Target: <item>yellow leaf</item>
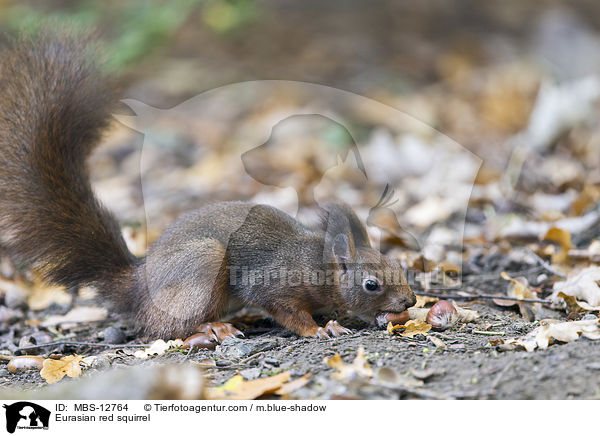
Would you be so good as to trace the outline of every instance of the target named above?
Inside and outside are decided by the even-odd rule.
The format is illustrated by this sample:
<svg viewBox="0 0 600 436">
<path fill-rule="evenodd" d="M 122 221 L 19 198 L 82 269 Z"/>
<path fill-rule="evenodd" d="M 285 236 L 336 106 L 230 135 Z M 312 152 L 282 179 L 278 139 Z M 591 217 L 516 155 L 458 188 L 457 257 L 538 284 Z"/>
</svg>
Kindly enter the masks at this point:
<svg viewBox="0 0 600 436">
<path fill-rule="evenodd" d="M 548 231 L 542 240 L 550 241 L 558 243 L 560 250 L 559 252 L 552 255 L 552 263 L 562 263 L 566 260 L 568 256 L 568 252 L 572 247 L 571 240 L 571 236 L 569 232 L 555 227 L 551 227 Z"/>
<path fill-rule="evenodd" d="M 44 359 L 43 366 L 40 375 L 50 384 L 58 382 L 66 375 L 73 378 L 81 376 L 81 370 L 80 363 L 83 357 L 76 355 L 73 356 L 63 356 L 60 360 L 50 359 Z"/>
<path fill-rule="evenodd" d="M 600 187 L 585 184 L 584 188 L 579 196 L 573 203 L 571 207 L 572 211 L 575 216 L 580 216 L 591 206 L 597 203 L 600 198 Z"/>
<path fill-rule="evenodd" d="M 416 298 L 416 304 L 411 307 L 417 308 L 421 308 L 425 307 L 428 303 L 435 303 L 439 301 L 439 299 L 435 297 L 430 297 L 417 295 Z"/>
<path fill-rule="evenodd" d="M 507 292 L 508 296 L 514 297 L 519 299 L 530 298 L 536 298 L 536 296 L 529 288 L 527 280 L 523 277 L 511 278 L 506 272 L 502 271 L 500 276 L 505 280 L 509 281 L 511 284 Z M 512 306 L 518 302 L 512 302 Z"/>
<path fill-rule="evenodd" d="M 503 271 L 500 276 L 511 283 L 507 291 L 507 295 L 519 299 L 536 299 L 537 295 L 530 289 L 528 281 L 525 277 L 521 277 L 511 278 L 507 273 Z M 539 315 L 541 308 L 540 303 L 535 303 L 532 305 L 525 304 L 517 301 L 506 301 L 497 299 L 493 299 L 494 303 L 501 306 L 511 306 L 517 304 L 523 317 L 527 320 L 530 321 L 534 319 Z"/>
<path fill-rule="evenodd" d="M 207 399 L 217 400 L 221 399 L 234 400 L 246 400 L 255 399 L 265 394 L 274 393 L 278 390 L 291 378 L 289 373 L 284 372 L 273 376 L 250 381 L 245 381 L 242 376 L 237 375 L 228 380 L 224 385 L 217 387 L 207 388 L 205 395 Z"/>
<path fill-rule="evenodd" d="M 305 374 L 305 375 L 285 384 L 273 393 L 277 395 L 286 395 L 304 386 L 308 383 L 310 378 L 312 374 L 310 373 Z"/>
<path fill-rule="evenodd" d="M 411 338 L 418 334 L 426 335 L 427 333 L 432 327 L 431 325 L 423 321 L 419 320 L 410 320 L 404 324 L 404 331 L 398 333 L 402 336 Z"/>
<path fill-rule="evenodd" d="M 356 359 L 350 364 L 346 364 L 338 354 L 337 354 L 332 357 L 324 359 L 324 363 L 338 371 L 332 375 L 332 378 L 337 379 L 345 379 L 355 377 L 355 376 L 369 378 L 373 376 L 373 372 L 364 355 L 364 348 L 360 347 L 357 351 Z"/>
<path fill-rule="evenodd" d="M 577 300 L 576 297 L 567 295 L 563 292 L 559 292 L 556 296 L 562 298 L 565 302 L 567 306 L 567 311 L 568 313 L 573 312 L 579 313 L 588 311 L 580 305 Z"/>
<path fill-rule="evenodd" d="M 400 325 L 393 325 L 392 322 L 388 322 L 387 329 L 387 333 L 392 334 L 396 330 L 401 329 L 404 327 Z"/>
</svg>

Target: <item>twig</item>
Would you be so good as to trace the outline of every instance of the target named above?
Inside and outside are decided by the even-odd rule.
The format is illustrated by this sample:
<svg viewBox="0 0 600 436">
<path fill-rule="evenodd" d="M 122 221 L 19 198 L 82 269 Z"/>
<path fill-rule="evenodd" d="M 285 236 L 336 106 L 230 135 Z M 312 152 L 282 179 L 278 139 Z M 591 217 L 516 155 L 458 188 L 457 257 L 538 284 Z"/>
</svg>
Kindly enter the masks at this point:
<svg viewBox="0 0 600 436">
<path fill-rule="evenodd" d="M 149 347 L 151 344 L 119 344 L 97 343 L 88 342 L 68 341 L 54 341 L 56 342 L 51 342 L 40 344 L 22 347 L 17 348 L 15 351 L 21 351 L 42 348 L 50 347 L 60 345 L 84 346 L 97 347 L 116 348 L 139 347 Z"/>
<path fill-rule="evenodd" d="M 561 278 L 566 278 L 566 275 L 559 272 L 553 269 L 549 263 L 543 259 L 532 250 L 528 248 L 526 248 L 529 254 L 533 256 L 540 265 L 547 271 Z"/>
<path fill-rule="evenodd" d="M 482 282 L 480 281 L 498 280 L 501 276 L 501 272 L 493 272 L 495 273 L 481 274 L 472 274 L 466 275 L 462 277 L 462 282 L 465 283 Z M 543 265 L 538 265 L 527 269 L 519 271 L 518 272 L 519 275 L 528 276 L 526 275 L 532 274 L 538 271 L 547 269 Z"/>
<path fill-rule="evenodd" d="M 264 352 L 266 351 L 261 351 L 259 352 L 254 354 L 246 358 L 239 361 L 238 364 L 245 364 L 266 353 Z"/>
<path fill-rule="evenodd" d="M 500 336 L 505 335 L 505 332 L 498 332 L 488 331 L 472 330 L 472 333 L 475 334 L 485 335 L 492 336 Z"/>
<path fill-rule="evenodd" d="M 439 297 L 458 300 L 465 300 L 488 299 L 492 299 L 505 300 L 526 303 L 532 303 L 549 304 L 553 303 L 549 300 L 539 299 L 532 299 L 526 298 L 520 299 L 516 297 L 505 296 L 501 295 L 483 294 L 462 295 L 454 294 L 444 294 L 425 292 L 420 292 L 418 291 L 414 293 L 420 296 L 435 297 Z"/>
</svg>

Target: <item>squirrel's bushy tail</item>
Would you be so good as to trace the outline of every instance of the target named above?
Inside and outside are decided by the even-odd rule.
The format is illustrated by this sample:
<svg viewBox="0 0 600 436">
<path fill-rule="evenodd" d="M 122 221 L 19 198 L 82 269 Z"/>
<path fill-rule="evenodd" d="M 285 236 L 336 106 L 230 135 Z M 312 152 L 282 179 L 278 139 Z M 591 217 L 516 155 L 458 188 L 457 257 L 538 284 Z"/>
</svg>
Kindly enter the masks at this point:
<svg viewBox="0 0 600 436">
<path fill-rule="evenodd" d="M 15 41 L 0 53 L 0 241 L 18 257 L 39 267 L 48 280 L 67 286 L 96 285 L 111 294 L 124 292 L 131 284 L 135 258 L 127 249 L 116 220 L 97 201 L 92 191 L 85 160 L 98 141 L 102 130 L 108 125 L 114 94 L 109 83 L 98 70 L 95 60 L 86 43 L 77 36 L 60 31 L 55 33 L 46 32 L 35 38 Z M 125 303 L 128 298 L 112 295 L 112 300 Z"/>
</svg>

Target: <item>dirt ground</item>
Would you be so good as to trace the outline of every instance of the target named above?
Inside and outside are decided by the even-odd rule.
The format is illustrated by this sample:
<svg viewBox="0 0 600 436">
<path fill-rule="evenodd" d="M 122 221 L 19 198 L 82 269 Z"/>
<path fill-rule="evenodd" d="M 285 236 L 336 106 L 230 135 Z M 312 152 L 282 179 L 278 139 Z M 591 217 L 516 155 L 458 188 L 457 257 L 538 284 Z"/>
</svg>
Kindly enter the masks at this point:
<svg viewBox="0 0 600 436">
<path fill-rule="evenodd" d="M 218 386 L 238 373 L 250 380 L 286 372 L 294 378 L 310 374 L 308 384 L 292 393 L 288 398 L 307 399 L 410 399 L 598 399 L 600 395 L 600 349 L 596 343 L 585 339 L 565 344 L 553 344 L 547 350 L 525 351 L 501 351 L 489 343 L 491 338 L 519 336 L 529 332 L 536 324 L 524 322 L 517 313 L 481 304 L 468 304 L 481 315 L 477 322 L 457 326 L 442 332 L 408 338 L 392 336 L 385 331 L 368 327 L 353 319 L 344 319 L 344 324 L 353 328 L 352 335 L 326 340 L 301 338 L 270 324 L 269 320 L 260 320 L 263 327 L 247 330 L 245 339 L 228 339 L 215 350 L 187 351 L 172 351 L 144 362 L 132 356 L 139 349 L 123 345 L 108 349 L 67 345 L 45 348 L 45 356 L 54 353 L 92 355 L 98 356 L 96 362 L 84 372 L 83 379 L 93 379 L 109 369 L 140 365 L 186 363 L 202 367 L 210 384 Z M 360 346 L 364 348 L 365 356 L 376 374 L 383 368 L 391 368 L 397 375 L 399 381 L 391 386 L 376 380 L 335 380 L 331 376 L 334 371 L 323 360 L 338 353 L 348 364 L 354 359 Z M 0 386 L 28 391 L 34 388 L 39 395 L 47 384 L 36 370 L 12 375 L 3 364 L 0 368 Z M 89 327 L 77 334 L 77 341 L 97 341 L 100 332 L 108 326 L 117 326 L 129 336 L 132 332 L 126 320 L 118 319 Z M 430 340 L 431 335 L 443 341 L 443 347 L 437 346 Z M 481 331 L 504 332 L 499 336 L 484 335 Z M 78 396 L 76 389 L 71 395 Z"/>
</svg>

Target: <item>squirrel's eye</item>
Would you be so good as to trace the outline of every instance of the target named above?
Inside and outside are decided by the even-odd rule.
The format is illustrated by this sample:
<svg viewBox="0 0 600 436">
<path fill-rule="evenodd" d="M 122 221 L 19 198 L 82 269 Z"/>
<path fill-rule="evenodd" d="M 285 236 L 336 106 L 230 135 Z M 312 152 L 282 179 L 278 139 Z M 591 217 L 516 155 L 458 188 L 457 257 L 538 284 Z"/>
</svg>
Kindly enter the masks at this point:
<svg viewBox="0 0 600 436">
<path fill-rule="evenodd" d="M 372 292 L 379 290 L 379 285 L 375 280 L 367 279 L 369 280 L 365 280 L 363 284 L 365 290 Z"/>
</svg>

